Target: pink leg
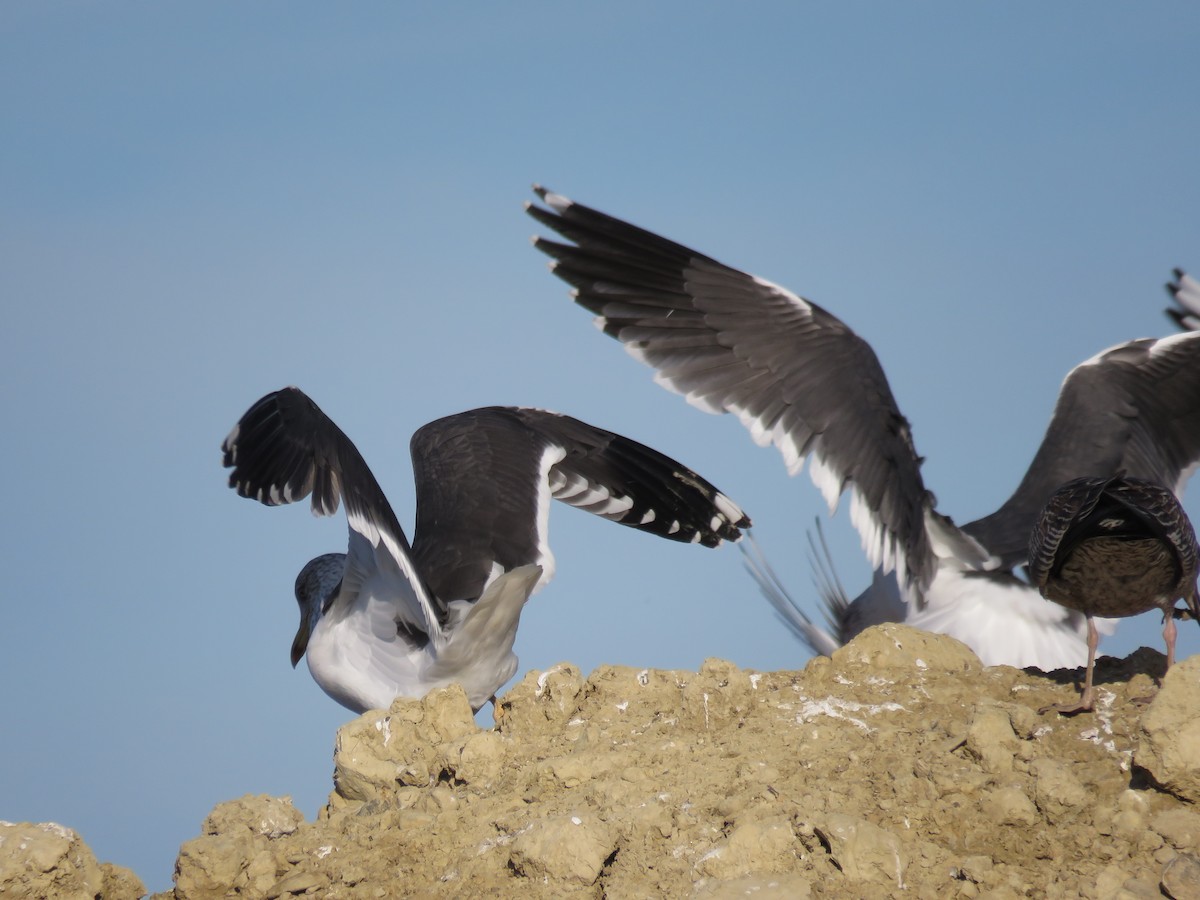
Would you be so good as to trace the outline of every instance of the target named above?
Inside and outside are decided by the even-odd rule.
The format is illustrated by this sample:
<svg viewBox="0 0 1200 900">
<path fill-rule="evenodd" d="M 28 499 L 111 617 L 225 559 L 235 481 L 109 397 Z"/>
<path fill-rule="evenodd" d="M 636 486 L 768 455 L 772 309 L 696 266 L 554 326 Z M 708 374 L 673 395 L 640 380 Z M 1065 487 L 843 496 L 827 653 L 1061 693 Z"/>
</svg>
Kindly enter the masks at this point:
<svg viewBox="0 0 1200 900">
<path fill-rule="evenodd" d="M 1177 636 L 1177 627 L 1173 614 L 1168 610 L 1164 617 L 1163 634 L 1167 649 L 1167 669 L 1169 670 L 1174 663 L 1175 647 Z M 1144 697 L 1134 698 L 1132 702 L 1141 705 L 1147 704 L 1154 699 L 1154 695 Z"/>
<path fill-rule="evenodd" d="M 1177 636 L 1177 628 L 1174 616 L 1169 611 L 1165 616 L 1165 620 L 1163 628 L 1163 635 L 1167 649 L 1167 670 L 1174 664 L 1175 645 Z"/>
<path fill-rule="evenodd" d="M 1095 658 L 1099 636 L 1092 615 L 1087 615 L 1088 635 L 1088 659 L 1084 687 L 1078 702 L 1074 704 L 1050 705 L 1040 708 L 1039 713 L 1054 711 L 1064 715 L 1072 715 L 1080 712 L 1091 711 L 1094 705 L 1093 690 L 1093 675 Z"/>
</svg>

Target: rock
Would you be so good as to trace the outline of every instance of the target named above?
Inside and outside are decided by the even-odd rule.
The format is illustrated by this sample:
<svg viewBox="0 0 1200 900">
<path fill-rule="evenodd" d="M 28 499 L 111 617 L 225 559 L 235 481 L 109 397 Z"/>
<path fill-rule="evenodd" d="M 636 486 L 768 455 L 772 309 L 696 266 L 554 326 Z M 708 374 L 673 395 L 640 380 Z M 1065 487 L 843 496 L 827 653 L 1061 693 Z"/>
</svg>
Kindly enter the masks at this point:
<svg viewBox="0 0 1200 900">
<path fill-rule="evenodd" d="M 561 727 L 575 711 L 577 699 L 583 689 L 584 680 L 578 668 L 568 663 L 560 663 L 543 672 L 531 671 L 500 700 L 495 710 L 497 727 L 507 734 L 535 733 L 544 730 L 548 725 Z"/>
<path fill-rule="evenodd" d="M 704 875 L 727 880 L 754 874 L 787 872 L 794 867 L 801 848 L 788 818 L 781 817 L 762 821 L 751 821 L 736 827 L 725 841 L 701 857 L 696 866 L 697 871 Z"/>
<path fill-rule="evenodd" d="M 370 710 L 338 731 L 334 755 L 334 786 L 337 797 L 350 802 L 393 801 L 397 786 L 426 787 L 437 778 L 438 747 L 443 743 L 466 737 L 478 730 L 464 690 L 456 684 L 432 692 L 420 700 L 397 698 L 388 711 Z"/>
<path fill-rule="evenodd" d="M 550 880 L 585 886 L 594 884 L 606 860 L 615 851 L 615 841 L 611 830 L 593 815 L 568 815 L 539 820 L 514 839 L 510 860 L 514 871 L 532 880 L 541 881 Z"/>
<path fill-rule="evenodd" d="M 470 785 L 479 790 L 485 790 L 500 777 L 507 760 L 507 749 L 511 742 L 508 738 L 496 731 L 473 733 L 454 741 L 443 744 L 438 757 L 438 768 L 457 783 Z"/>
<path fill-rule="evenodd" d="M 901 841 L 897 836 L 869 822 L 847 815 L 835 813 L 828 816 L 824 823 L 816 829 L 835 864 L 849 879 L 856 881 L 871 881 L 899 888 L 904 886 L 905 860 Z"/>
<path fill-rule="evenodd" d="M 52 897 L 64 900 L 92 900 L 101 893 L 104 885 L 104 875 L 93 853 L 76 832 L 55 823 L 22 823 L 0 822 L 0 897 Z"/>
<path fill-rule="evenodd" d="M 1011 772 L 1018 741 L 1007 710 L 995 705 L 976 706 L 967 734 L 966 746 L 969 753 L 980 762 L 984 771 L 993 774 Z"/>
<path fill-rule="evenodd" d="M 1165 866 L 1160 885 L 1162 893 L 1174 900 L 1200 900 L 1200 858 L 1191 854 L 1181 854 Z"/>
<path fill-rule="evenodd" d="M 748 876 L 725 880 L 708 878 L 698 881 L 690 895 L 693 900 L 762 900 L 808 900 L 812 895 L 812 886 L 809 880 L 801 876 L 776 874 L 763 876 Z"/>
<path fill-rule="evenodd" d="M 251 831 L 247 828 L 236 833 L 201 836 L 183 844 L 176 862 L 175 873 L 175 893 L 177 900 L 215 900 L 236 889 L 240 891 L 249 888 L 262 892 L 277 879 L 274 871 L 265 877 L 258 868 L 251 869 L 251 863 L 257 854 Z"/>
<path fill-rule="evenodd" d="M 1151 708 L 1130 704 L 1162 666 L 1161 654 L 1145 653 L 1099 663 L 1101 701 L 1095 713 L 1066 718 L 1037 712 L 1063 685 L 1034 671 L 982 667 L 959 643 L 893 625 L 869 630 L 832 658 L 813 659 L 802 672 L 753 673 L 710 659 L 696 672 L 602 666 L 586 679 L 567 664 L 529 675 L 498 703 L 495 729 L 478 729 L 461 690 L 454 687 L 355 718 L 337 734 L 336 789 L 314 821 L 306 822 L 287 798 L 248 796 L 218 805 L 180 850 L 171 900 L 317 897 L 420 898 L 697 897 L 960 898 L 1136 898 L 1193 895 L 1200 812 L 1186 799 L 1185 761 L 1156 762 L 1149 735 L 1179 734 L 1188 712 L 1171 684 L 1195 666 L 1184 660 Z M 1 896 L 35 883 L 70 895 L 71 883 L 124 900 L 138 887 L 128 872 L 87 863 L 85 848 L 53 834 L 56 844 L 43 852 L 25 841 L 0 843 Z"/>
<path fill-rule="evenodd" d="M 265 795 L 247 795 L 240 799 L 219 804 L 207 817 L 203 826 L 203 833 L 210 835 L 234 833 L 247 828 L 254 834 L 273 839 L 294 832 L 304 821 L 304 816 L 293 805 L 290 797 L 276 798 Z"/>
<path fill-rule="evenodd" d="M 310 872 L 293 872 L 273 884 L 265 893 L 266 900 L 275 900 L 280 897 L 300 895 L 318 891 L 326 885 L 326 880 Z"/>
<path fill-rule="evenodd" d="M 1167 672 L 1161 688 L 1141 719 L 1141 734 L 1133 761 L 1146 771 L 1156 784 L 1184 799 L 1194 802 L 1200 801 L 1200 754 L 1195 751 L 1200 745 L 1200 654 L 1178 663 Z"/>
<path fill-rule="evenodd" d="M 1181 850 L 1192 850 L 1200 847 L 1200 814 L 1189 809 L 1176 808 L 1164 811 L 1153 817 L 1150 823 L 1151 829 L 1160 835 L 1175 848 Z"/>
<path fill-rule="evenodd" d="M 984 813 L 994 822 L 999 825 L 1022 826 L 1030 826 L 1036 824 L 1039 820 L 1038 812 L 1033 802 L 1021 787 L 1014 785 L 987 792 L 984 796 L 982 806 Z"/>
<path fill-rule="evenodd" d="M 146 894 L 146 889 L 143 882 L 130 869 L 105 862 L 100 864 L 102 876 L 102 894 L 103 900 L 137 900 Z"/>
<path fill-rule="evenodd" d="M 914 674 L 926 672 L 976 674 L 982 667 L 978 657 L 964 644 L 950 637 L 912 628 L 898 623 L 889 623 L 867 629 L 848 644 L 835 651 L 831 658 L 835 668 L 840 669 L 847 666 L 866 665 L 878 669 L 899 669 Z"/>
<path fill-rule="evenodd" d="M 1071 765 L 1063 760 L 1044 758 L 1032 762 L 1031 769 L 1036 779 L 1033 798 L 1037 807 L 1051 824 L 1065 824 L 1078 818 L 1089 810 L 1092 797 L 1078 779 Z"/>
<path fill-rule="evenodd" d="M 1096 879 L 1095 896 L 1098 900 L 1152 900 L 1159 895 L 1156 884 L 1134 878 L 1125 867 L 1115 864 L 1110 864 L 1101 871 Z"/>
</svg>

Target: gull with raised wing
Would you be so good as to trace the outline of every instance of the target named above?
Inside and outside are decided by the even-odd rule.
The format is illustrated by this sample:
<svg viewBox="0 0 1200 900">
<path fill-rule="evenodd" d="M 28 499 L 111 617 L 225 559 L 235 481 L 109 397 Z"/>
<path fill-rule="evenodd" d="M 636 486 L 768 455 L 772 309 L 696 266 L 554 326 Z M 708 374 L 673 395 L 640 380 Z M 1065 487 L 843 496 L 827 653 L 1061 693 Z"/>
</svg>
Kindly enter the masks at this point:
<svg viewBox="0 0 1200 900">
<path fill-rule="evenodd" d="M 411 546 L 375 477 L 354 444 L 308 396 L 293 386 L 265 395 L 245 413 L 223 443 L 224 465 L 232 470 L 228 482 L 239 494 L 270 506 L 310 499 L 314 515 L 332 515 L 344 503 L 349 531 L 347 552 L 323 554 L 306 564 L 294 583 L 301 621 L 290 652 L 293 667 L 306 655 L 313 679 L 333 699 L 356 712 L 387 707 L 396 696 L 419 697 L 437 687 L 460 683 L 476 711 L 515 673 L 519 662 L 512 649 L 523 605 L 553 575 L 554 563 L 547 541 L 548 506 L 552 498 L 660 537 L 712 547 L 739 539 L 751 522 L 737 505 L 694 471 L 642 444 L 558 413 L 519 407 L 486 407 L 442 418 L 420 428 L 410 441 L 417 496 L 414 535 Z"/>
<path fill-rule="evenodd" d="M 1104 351 L 1073 369 L 1064 380 L 1048 430 L 1020 485 L 994 513 L 960 527 L 938 511 L 924 483 L 912 436 L 872 347 L 835 315 L 781 286 L 540 187 L 534 189 L 545 205 L 527 204 L 529 214 L 570 243 L 536 237 L 534 246 L 553 258 L 552 271 L 571 286 L 574 300 L 595 315 L 599 328 L 656 371 L 655 380 L 706 412 L 734 414 L 760 445 L 776 445 L 792 475 L 810 458 L 810 475 L 832 510 L 843 493 L 849 494 L 851 516 L 877 577 L 855 604 L 858 622 L 895 618 L 898 607 L 909 624 L 967 642 L 984 663 L 1050 669 L 1083 666 L 1089 654 L 1084 614 L 1047 601 L 1015 569 L 1025 563 L 1034 522 L 1055 488 L 1078 476 L 1125 472 L 1181 491 L 1200 455 L 1200 332 L 1131 341 Z M 841 642 L 797 612 L 761 560 L 750 567 L 784 619 L 812 647 L 820 638 Z"/>
</svg>

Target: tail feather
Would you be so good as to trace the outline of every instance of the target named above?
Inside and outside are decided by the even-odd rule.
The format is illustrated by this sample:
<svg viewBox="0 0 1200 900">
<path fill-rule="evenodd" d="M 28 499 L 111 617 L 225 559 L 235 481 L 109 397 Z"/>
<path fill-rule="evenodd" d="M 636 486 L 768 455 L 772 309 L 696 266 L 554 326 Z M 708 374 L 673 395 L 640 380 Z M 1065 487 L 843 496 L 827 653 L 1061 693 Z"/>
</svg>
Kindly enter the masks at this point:
<svg viewBox="0 0 1200 900">
<path fill-rule="evenodd" d="M 777 614 L 793 633 L 817 655 L 830 655 L 842 644 L 833 635 L 812 621 L 785 588 L 751 532 L 747 530 L 745 534 L 748 539 L 740 542 L 745 567 Z M 827 604 L 826 617 L 830 625 L 836 628 L 836 609 L 823 593 L 823 601 Z M 844 593 L 841 598 L 844 602 Z"/>
<path fill-rule="evenodd" d="M 851 606 L 848 595 L 837 574 L 824 534 L 820 518 L 815 520 L 817 538 L 820 544 L 819 551 L 811 530 L 807 534 L 809 549 L 809 559 L 813 572 L 813 581 L 821 601 L 823 617 L 836 636 L 839 645 L 846 643 L 853 635 L 847 634 L 847 620 Z"/>
</svg>

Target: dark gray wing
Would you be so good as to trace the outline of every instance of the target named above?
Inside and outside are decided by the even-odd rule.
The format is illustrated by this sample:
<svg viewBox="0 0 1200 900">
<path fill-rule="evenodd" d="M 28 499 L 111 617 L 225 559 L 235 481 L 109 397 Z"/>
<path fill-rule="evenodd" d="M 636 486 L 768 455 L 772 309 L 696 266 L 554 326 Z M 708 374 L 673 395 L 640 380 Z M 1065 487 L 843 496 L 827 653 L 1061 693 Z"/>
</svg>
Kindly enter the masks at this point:
<svg viewBox="0 0 1200 900">
<path fill-rule="evenodd" d="M 1159 339 L 1139 339 L 1108 349 L 1074 368 L 1065 379 L 1048 429 L 1030 467 L 1013 495 L 996 512 L 962 527 L 1009 567 L 1026 560 L 1029 536 L 1041 511 L 1058 487 L 1081 476 L 1108 476 L 1122 470 L 1130 477 L 1167 486 L 1180 494 L 1200 456 L 1200 332 L 1190 332 Z"/>
<path fill-rule="evenodd" d="M 436 594 L 445 601 L 477 598 L 497 565 L 504 571 L 530 563 L 543 566 L 542 585 L 554 573 L 547 535 L 548 500 L 558 499 L 611 520 L 673 540 L 716 546 L 723 540 L 737 540 L 750 521 L 735 503 L 690 469 L 644 445 L 569 417 L 541 410 L 491 406 L 451 416 L 427 424 L 414 435 L 411 446 L 417 486 L 414 556 Z"/>
<path fill-rule="evenodd" d="M 549 208 L 528 205 L 528 214 L 575 245 L 537 238 L 534 246 L 555 259 L 551 271 L 574 287 L 574 301 L 594 313 L 604 332 L 622 342 L 631 354 L 658 371 L 655 379 L 707 412 L 735 414 L 760 445 L 775 444 L 792 474 L 812 455 L 811 476 L 832 508 L 843 491 L 851 491 L 851 516 L 874 566 L 899 570 L 905 585 L 928 586 L 935 563 L 924 521 L 933 501 L 923 483 L 908 424 L 899 410 L 873 349 L 832 314 L 784 288 L 722 264 L 691 249 L 540 188 L 534 189 Z"/>
<path fill-rule="evenodd" d="M 1166 314 L 1183 330 L 1192 331 L 1200 329 L 1200 283 L 1177 267 L 1173 272 L 1175 280 L 1166 284 L 1166 289 L 1178 306 L 1165 309 Z"/>
<path fill-rule="evenodd" d="M 311 507 L 315 515 L 326 516 L 335 514 L 341 501 L 345 504 L 351 542 L 349 557 L 375 569 L 392 586 L 383 585 L 383 593 L 399 603 L 415 602 L 415 608 L 396 611 L 403 621 L 428 632 L 444 619 L 446 609 L 427 589 L 413 562 L 412 551 L 386 496 L 357 448 L 341 430 L 304 392 L 292 386 L 261 397 L 240 419 L 222 445 L 225 466 L 232 469 L 228 483 L 238 494 L 271 506 L 301 501 L 311 494 Z"/>
</svg>

